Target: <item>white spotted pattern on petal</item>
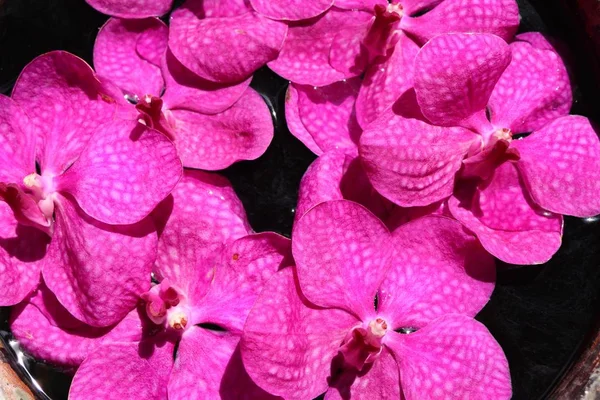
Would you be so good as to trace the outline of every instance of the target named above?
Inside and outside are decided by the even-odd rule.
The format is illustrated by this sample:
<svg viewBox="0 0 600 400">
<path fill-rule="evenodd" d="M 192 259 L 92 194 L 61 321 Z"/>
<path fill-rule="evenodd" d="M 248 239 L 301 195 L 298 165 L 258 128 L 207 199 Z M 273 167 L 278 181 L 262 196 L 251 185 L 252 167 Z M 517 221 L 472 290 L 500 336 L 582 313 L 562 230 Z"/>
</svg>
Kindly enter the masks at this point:
<svg viewBox="0 0 600 400">
<path fill-rule="evenodd" d="M 115 17 L 135 19 L 156 16 L 156 17 L 161 16 L 167 13 L 171 7 L 173 0 L 129 0 L 125 1 L 121 0 L 86 0 L 86 2 L 99 11 L 104 14 L 107 14 Z"/>
</svg>

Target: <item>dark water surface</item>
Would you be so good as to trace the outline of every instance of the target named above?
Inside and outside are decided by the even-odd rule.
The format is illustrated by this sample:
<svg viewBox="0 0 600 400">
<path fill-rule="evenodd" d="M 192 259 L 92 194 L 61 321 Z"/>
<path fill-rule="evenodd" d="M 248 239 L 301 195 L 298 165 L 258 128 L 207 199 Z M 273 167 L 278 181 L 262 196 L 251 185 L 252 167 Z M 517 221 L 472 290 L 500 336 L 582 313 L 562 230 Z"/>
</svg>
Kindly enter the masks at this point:
<svg viewBox="0 0 600 400">
<path fill-rule="evenodd" d="M 557 255 L 546 265 L 520 268 L 503 265 L 499 269 L 497 286 L 490 302 L 477 318 L 486 324 L 505 350 L 511 369 L 515 399 L 542 399 L 575 356 L 598 315 L 598 297 L 600 285 L 600 225 L 597 221 L 566 218 L 563 245 Z M 247 211 L 251 224 L 256 231 L 271 230 L 290 235 L 300 178 L 315 156 L 290 134 L 285 125 L 283 110 L 286 82 L 264 68 L 256 74 L 252 85 L 271 103 L 275 118 L 277 131 L 272 145 L 262 157 L 256 161 L 239 163 L 223 172 L 232 182 Z M 60 49 L 69 51 L 90 62 L 95 35 L 106 18 L 86 5 L 83 0 L 0 0 L 0 92 L 8 95 L 21 69 L 36 56 L 48 51 Z M 522 18 L 521 31 L 542 31 L 561 41 L 574 79 L 576 102 L 572 111 L 600 122 L 599 111 L 592 108 L 599 89 L 591 68 L 589 48 L 582 35 L 583 27 L 575 23 L 576 16 L 566 15 L 559 0 L 523 0 L 519 2 Z M 66 399 L 70 376 L 20 354 L 19 358 L 46 393 L 51 400 Z M 8 341 L 12 338 L 6 330 L 6 309 L 0 315 L 0 328 L 3 340 Z"/>
</svg>

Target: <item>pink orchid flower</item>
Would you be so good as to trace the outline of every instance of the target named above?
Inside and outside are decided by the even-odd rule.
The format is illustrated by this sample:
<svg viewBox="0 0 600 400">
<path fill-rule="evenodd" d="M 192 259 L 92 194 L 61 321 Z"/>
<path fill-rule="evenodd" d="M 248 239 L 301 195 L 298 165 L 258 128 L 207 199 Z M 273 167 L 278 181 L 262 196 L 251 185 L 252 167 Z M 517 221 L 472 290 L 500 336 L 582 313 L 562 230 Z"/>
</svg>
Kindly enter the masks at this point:
<svg viewBox="0 0 600 400">
<path fill-rule="evenodd" d="M 171 8 L 173 0 L 85 0 L 88 4 L 100 12 L 112 16 L 122 18 L 135 19 L 165 15 Z"/>
<path fill-rule="evenodd" d="M 204 79 L 215 82 L 229 83 L 242 81 L 250 77 L 254 71 L 277 57 L 287 34 L 287 26 L 283 23 L 266 18 L 255 12 L 245 0 L 233 0 L 225 2 L 218 0 L 187 0 L 182 7 L 173 12 L 170 23 L 169 47 L 175 57 L 186 67 Z"/>
<path fill-rule="evenodd" d="M 270 399 L 269 395 L 252 383 L 241 364 L 238 344 L 245 318 L 263 284 L 289 257 L 289 240 L 273 233 L 252 234 L 242 205 L 228 181 L 222 177 L 200 171 L 186 170 L 183 178 L 172 193 L 156 211 L 155 216 L 160 231 L 159 252 L 154 274 L 160 283 L 142 295 L 140 306 L 114 327 L 100 329 L 87 326 L 73 319 L 43 292 L 44 303 L 36 297 L 16 308 L 11 316 L 11 329 L 21 344 L 31 354 L 62 365 L 78 367 L 70 392 L 70 399 L 118 399 L 138 397 L 148 399 L 170 399 L 211 398 L 237 398 L 246 394 L 252 398 Z"/>
<path fill-rule="evenodd" d="M 406 118 L 390 110 L 367 128 L 361 137 L 360 154 L 371 183 L 384 196 L 401 206 L 425 205 L 451 196 L 449 206 L 451 213 L 478 236 L 484 247 L 499 259 L 514 264 L 534 264 L 546 262 L 560 246 L 562 230 L 562 214 L 587 218 L 600 213 L 600 201 L 596 195 L 600 187 L 600 140 L 587 118 L 568 115 L 572 100 L 569 79 L 561 58 L 540 34 L 523 34 L 509 46 L 500 37 L 484 34 L 449 34 L 434 38 L 421 50 L 415 61 L 415 93 L 423 118 Z M 514 135 L 534 132 L 525 138 Z"/>
<path fill-rule="evenodd" d="M 136 102 L 137 111 L 146 124 L 159 130 L 173 140 L 185 167 L 212 170 L 223 169 L 240 160 L 256 159 L 265 152 L 273 137 L 273 125 L 270 111 L 260 95 L 248 87 L 251 78 L 232 85 L 215 84 L 197 76 L 179 63 L 167 49 L 168 27 L 158 18 L 139 20 L 110 19 L 99 32 L 94 49 L 94 64 L 99 75 L 115 83 L 131 101 Z"/>
<path fill-rule="evenodd" d="M 160 133 L 133 122 L 114 118 L 116 102 L 112 92 L 99 81 L 92 70 L 83 60 L 64 52 L 52 52 L 39 57 L 26 66 L 16 84 L 11 98 L 0 96 L 0 200 L 1 235 L 0 250 L 0 283 L 4 289 L 0 295 L 0 305 L 12 305 L 21 301 L 38 286 L 41 272 L 48 287 L 73 316 L 93 326 L 107 326 L 123 318 L 137 302 L 137 294 L 149 288 L 148 276 L 156 255 L 157 238 L 152 222 L 146 217 L 169 194 L 180 178 L 182 167 L 174 145 Z"/>
<path fill-rule="evenodd" d="M 508 40 L 512 39 L 519 25 L 518 7 L 514 0 L 493 0 L 482 2 L 475 0 L 407 0 L 403 1 L 371 0 L 336 0 L 333 7 L 322 0 L 288 2 L 264 0 L 253 0 L 252 3 L 259 12 L 264 12 L 266 16 L 282 19 L 302 20 L 289 22 L 289 32 L 277 60 L 269 62 L 269 67 L 278 74 L 296 83 L 317 86 L 325 86 L 340 80 L 360 75 L 366 71 L 368 76 L 383 75 L 376 70 L 385 69 L 390 80 L 395 74 L 408 74 L 403 80 L 410 81 L 410 71 L 404 71 L 405 60 L 411 61 L 410 55 L 417 43 L 422 44 L 436 35 L 451 32 L 482 32 L 496 34 Z M 393 92 L 401 89 L 389 86 L 387 90 Z M 303 19 L 310 16 L 316 16 L 310 19 Z"/>
<path fill-rule="evenodd" d="M 242 359 L 251 378 L 266 391 L 289 399 L 311 399 L 326 391 L 325 399 L 360 398 L 463 398 L 509 399 L 512 394 L 507 361 L 500 347 L 485 327 L 472 318 L 486 303 L 494 287 L 495 271 L 493 258 L 455 221 L 438 215 L 415 220 L 390 234 L 380 220 L 358 204 L 343 200 L 321 203 L 305 214 L 294 227 L 292 245 L 296 267 L 283 269 L 272 278 L 256 301 L 247 319 L 241 344 Z"/>
</svg>

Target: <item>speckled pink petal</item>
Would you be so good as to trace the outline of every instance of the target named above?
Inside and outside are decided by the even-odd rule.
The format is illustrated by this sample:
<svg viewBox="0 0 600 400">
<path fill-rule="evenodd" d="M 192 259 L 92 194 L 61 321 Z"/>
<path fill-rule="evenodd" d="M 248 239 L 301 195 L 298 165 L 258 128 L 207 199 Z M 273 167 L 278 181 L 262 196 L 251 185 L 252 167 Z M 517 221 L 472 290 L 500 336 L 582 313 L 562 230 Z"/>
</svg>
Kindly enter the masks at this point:
<svg viewBox="0 0 600 400">
<path fill-rule="evenodd" d="M 395 252 L 392 265 L 380 287 L 378 313 L 386 319 L 393 329 L 408 328 L 421 328 L 440 316 L 457 313 L 474 317 L 489 300 L 495 285 L 495 265 L 493 257 L 486 252 L 474 236 L 470 235 L 457 221 L 443 216 L 427 216 L 405 224 L 393 233 Z"/>
<path fill-rule="evenodd" d="M 160 234 L 156 270 L 160 279 L 167 279 L 194 297 L 198 298 L 205 294 L 213 277 L 213 263 L 224 244 L 237 239 L 248 234 L 251 230 L 242 204 L 227 179 L 216 174 L 192 170 L 185 170 L 183 177 L 172 193 L 154 214 Z"/>
<path fill-rule="evenodd" d="M 401 28 L 413 35 L 423 43 L 440 34 L 457 32 L 466 33 L 489 33 L 499 36 L 507 41 L 511 41 L 519 26 L 519 9 L 515 0 L 494 0 L 483 2 L 476 0 L 447 0 L 428 3 L 440 3 L 435 8 L 418 17 L 405 16 L 401 22 Z"/>
<path fill-rule="evenodd" d="M 241 343 L 242 359 L 248 373 L 255 383 L 268 392 L 292 400 L 304 400 L 314 398 L 327 390 L 327 378 L 330 374 L 331 363 L 348 331 L 359 322 L 355 317 L 341 310 L 335 309 L 318 309 L 299 297 L 292 267 L 286 268 L 272 277 L 257 300 L 247 319 Z"/>
<path fill-rule="evenodd" d="M 285 114 L 288 130 L 310 150 L 317 155 L 321 155 L 323 151 L 318 145 L 311 134 L 304 125 L 300 117 L 298 102 L 298 91 L 293 84 L 290 84 L 287 90 L 285 100 Z"/>
<path fill-rule="evenodd" d="M 93 328 L 74 319 L 60 304 L 49 290 L 44 287 L 39 290 L 32 298 L 18 305 L 11 310 L 10 327 L 12 333 L 22 347 L 29 355 L 53 364 L 68 367 L 76 367 L 86 358 L 89 353 L 99 346 L 104 336 L 111 328 Z M 52 318 L 47 318 L 49 313 Z"/>
<path fill-rule="evenodd" d="M 522 156 L 517 164 L 526 185 L 533 200 L 543 208 L 551 212 L 582 217 L 588 217 L 600 214 L 600 152 L 600 143 L 597 131 L 587 118 L 579 116 L 564 116 L 552 122 L 523 140 L 512 142 Z"/>
<path fill-rule="evenodd" d="M 36 139 L 34 131 L 28 118 L 20 107 L 10 98 L 0 94 L 0 147 L 2 150 L 0 153 L 0 182 L 21 184 L 26 176 L 35 172 Z"/>
<path fill-rule="evenodd" d="M 76 400 L 102 399 L 111 400 L 132 399 L 137 398 L 142 399 L 167 400 L 167 386 L 173 363 L 174 344 L 167 342 L 163 342 L 156 344 L 150 340 L 140 342 L 126 343 L 109 343 L 98 348 L 81 364 L 74 377 L 69 393 L 69 399 Z"/>
<path fill-rule="evenodd" d="M 376 190 L 395 204 L 405 207 L 428 205 L 451 195 L 454 187 L 455 175 L 462 165 L 462 161 L 470 147 L 478 137 L 473 133 L 461 128 L 444 128 L 428 124 L 422 121 L 404 118 L 394 114 L 392 110 L 387 110 L 380 118 L 368 126 L 361 137 L 359 150 L 365 170 Z"/>
<path fill-rule="evenodd" d="M 271 19 L 293 21 L 308 19 L 320 15 L 333 5 L 334 0 L 250 0 L 250 3 L 257 12 Z"/>
<path fill-rule="evenodd" d="M 160 62 L 167 48 L 168 28 L 163 22 L 156 18 L 151 18 L 140 20 L 128 20 L 111 18 L 101 29 L 96 38 L 94 46 L 94 66 L 98 75 L 109 79 L 113 82 L 126 94 L 141 98 L 146 94 L 160 96 L 164 87 L 164 83 L 160 67 Z"/>
<path fill-rule="evenodd" d="M 528 43 L 538 50 L 545 50 L 556 51 L 554 45 L 550 42 L 551 38 L 547 39 L 544 35 L 539 32 L 525 32 L 521 33 L 515 37 L 515 42 L 524 42 Z"/>
<path fill-rule="evenodd" d="M 363 128 L 380 116 L 384 110 L 392 106 L 397 99 L 413 85 L 414 60 L 419 49 L 418 45 L 405 35 L 401 35 L 398 42 L 390 55 L 384 59 L 376 62 L 367 69 L 356 103 L 356 114 L 358 121 Z"/>
<path fill-rule="evenodd" d="M 175 110 L 171 112 L 177 124 L 176 143 L 180 156 L 185 167 L 209 170 L 217 170 L 225 168 L 238 161 L 245 160 L 253 160 L 263 155 L 273 138 L 274 132 L 272 118 L 268 107 L 260 95 L 249 87 L 242 97 L 231 107 L 221 113 L 213 115 L 201 114 L 193 111 Z"/>
<path fill-rule="evenodd" d="M 153 224 L 147 219 L 135 225 L 123 226 L 113 226 L 101 224 L 88 216 L 71 200 L 59 195 L 56 204 L 55 230 L 43 264 L 43 276 L 48 287 L 57 297 L 60 302 L 75 318 L 94 326 L 108 326 L 123 318 L 137 303 L 139 295 L 149 290 L 152 265 L 156 257 L 157 239 Z M 123 271 L 127 271 L 127 279 L 121 279 Z"/>
<path fill-rule="evenodd" d="M 447 315 L 436 320 L 414 333 L 405 335 L 390 332 L 386 338 L 385 343 L 395 355 L 400 367 L 400 378 L 404 395 L 407 400 L 455 398 L 469 399 L 509 400 L 512 394 L 510 375 L 507 360 L 501 348 L 485 326 L 469 317 L 461 315 Z"/>
<path fill-rule="evenodd" d="M 415 88 L 418 101 L 424 116 L 436 125 L 447 126 L 463 126 L 477 130 L 486 122 L 485 109 L 495 84 L 511 61 L 510 47 L 499 37 L 489 34 L 449 34 L 436 37 L 428 42 L 417 55 L 415 61 Z"/>
<path fill-rule="evenodd" d="M 383 5 L 387 5 L 389 1 L 385 0 L 335 0 L 335 7 L 348 10 L 355 10 L 355 9 L 372 12 L 373 8 L 378 4 Z"/>
<path fill-rule="evenodd" d="M 352 26 L 356 19 L 364 18 L 371 15 L 361 11 L 353 11 L 341 10 L 334 7 L 322 16 L 309 20 L 290 24 L 288 34 L 280 53 L 276 60 L 268 63 L 269 68 L 286 79 L 299 84 L 318 86 L 325 86 L 346 78 L 342 73 L 333 68 L 329 62 L 330 50 L 334 39 L 339 31 L 345 27 Z"/>
<path fill-rule="evenodd" d="M 298 110 L 300 118 L 305 128 L 309 132 L 320 149 L 325 151 L 337 149 L 347 149 L 352 153 L 356 152 L 357 143 L 362 131 L 356 119 L 354 106 L 360 85 L 360 78 L 355 78 L 339 82 L 323 87 L 317 88 L 310 86 L 290 84 L 296 89 L 298 96 Z"/>
<path fill-rule="evenodd" d="M 193 323 L 212 323 L 223 327 L 229 331 L 240 335 L 248 314 L 267 281 L 283 266 L 290 263 L 291 257 L 291 247 L 290 240 L 272 232 L 265 232 L 240 238 L 225 248 L 215 270 L 215 275 L 208 294 L 203 298 L 190 298 L 196 309 Z"/>
<path fill-rule="evenodd" d="M 352 312 L 360 318 L 365 318 L 374 311 L 373 304 L 375 294 L 390 264 L 391 248 L 391 237 L 385 225 L 370 212 L 359 204 L 344 200 L 338 200 L 319 204 L 302 216 L 295 225 L 293 231 L 292 250 L 297 267 L 300 286 L 304 295 L 311 302 L 322 307 L 336 307 Z"/>
<path fill-rule="evenodd" d="M 253 12 L 244 13 L 236 16 L 224 17 L 202 18 L 194 14 L 193 10 L 184 5 L 172 14 L 171 19 L 169 41 L 169 48 L 182 64 L 201 77 L 216 82 L 238 82 L 247 78 L 257 69 L 277 57 L 287 33 L 287 25 L 277 21 L 270 20 Z M 218 46 L 227 43 L 226 47 Z"/>
<path fill-rule="evenodd" d="M 98 125 L 105 123 L 114 114 L 116 102 L 98 80 L 93 71 L 83 60 L 69 53 L 61 51 L 54 51 L 38 57 L 24 68 L 13 89 L 12 97 L 28 115 L 38 136 L 38 153 L 42 171 L 58 174 L 64 171 L 79 155 L 88 142 Z"/>
<path fill-rule="evenodd" d="M 86 213 L 101 222 L 112 224 L 129 224 L 138 222 L 149 214 L 173 189 L 181 177 L 182 167 L 174 145 L 167 137 L 159 132 L 132 121 L 114 120 L 100 127 L 72 167 L 61 176 L 56 178 L 56 184 L 59 191 L 71 194 Z"/>
<path fill-rule="evenodd" d="M 170 10 L 173 0 L 129 0 L 125 1 L 121 0 L 86 0 L 87 3 L 102 13 L 116 17 L 131 19 L 142 18 L 157 16 L 161 16 L 165 14 Z"/>
<path fill-rule="evenodd" d="M 0 202 L 0 286 L 2 290 L 0 294 L 0 306 L 10 306 L 18 303 L 31 293 L 38 285 L 40 280 L 41 261 L 45 255 L 47 245 L 50 240 L 49 236 L 37 228 L 20 225 L 16 220 L 11 209 L 7 204 Z"/>
<path fill-rule="evenodd" d="M 209 81 L 199 77 L 184 66 L 168 51 L 162 65 L 163 76 L 166 82 L 166 90 L 162 97 L 164 104 L 164 108 L 173 110 L 180 109 L 194 111 L 205 114 L 215 114 L 224 111 L 235 103 L 246 91 L 250 83 L 251 77 L 238 83 L 228 84 L 220 84 Z"/>
<path fill-rule="evenodd" d="M 449 200 L 449 209 L 454 217 L 469 229 L 474 232 L 487 251 L 503 261 L 514 264 L 540 264 L 548 261 L 561 245 L 562 229 L 562 216 L 546 213 L 530 200 L 513 164 L 505 163 L 496 170 L 490 182 L 480 186 L 473 194 L 466 188 L 459 188 L 455 196 Z"/>
<path fill-rule="evenodd" d="M 568 74 L 560 56 L 554 50 L 541 50 L 524 41 L 516 41 L 511 44 L 512 56 L 512 61 L 496 85 L 490 99 L 491 121 L 495 126 L 509 128 L 514 133 L 531 132 L 540 129 L 549 122 L 557 118 L 568 114 L 572 103 L 572 92 Z M 545 40 L 540 33 L 540 40 Z"/>
<path fill-rule="evenodd" d="M 22 186 L 15 184 L 7 184 L 0 182 L 0 201 L 5 203 L 10 207 L 17 222 L 24 225 L 37 228 L 44 232 L 50 234 L 51 222 L 42 211 L 34 197 L 25 192 Z"/>
<path fill-rule="evenodd" d="M 330 65 L 338 71 L 343 73 L 346 78 L 350 77 L 362 75 L 370 60 L 370 53 L 364 45 L 365 38 L 374 19 L 372 13 L 365 13 L 361 12 L 356 14 L 351 25 L 348 25 L 337 31 L 330 48 L 329 59 Z"/>
<path fill-rule="evenodd" d="M 364 374 L 357 375 L 355 371 L 347 371 L 339 377 L 339 381 L 334 384 L 330 383 L 330 387 L 325 396 L 324 400 L 369 399 L 402 399 L 401 395 L 398 365 L 391 353 L 385 346 L 382 351 L 370 368 L 368 368 Z"/>
</svg>

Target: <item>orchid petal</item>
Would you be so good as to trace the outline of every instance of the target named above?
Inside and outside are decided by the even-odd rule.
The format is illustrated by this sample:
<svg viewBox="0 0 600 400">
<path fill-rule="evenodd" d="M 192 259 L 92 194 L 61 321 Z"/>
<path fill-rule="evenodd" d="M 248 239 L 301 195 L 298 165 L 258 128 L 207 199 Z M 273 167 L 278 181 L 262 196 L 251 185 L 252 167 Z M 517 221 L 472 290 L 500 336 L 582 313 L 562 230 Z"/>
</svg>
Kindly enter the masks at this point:
<svg viewBox="0 0 600 400">
<path fill-rule="evenodd" d="M 372 11 L 377 4 L 387 6 L 388 2 L 387 0 L 335 0 L 335 7 L 347 10 L 360 10 L 372 12 Z"/>
<path fill-rule="evenodd" d="M 98 129 L 88 145 L 82 152 L 78 160 L 62 175 L 56 178 L 56 184 L 59 191 L 71 194 L 86 213 L 99 221 L 110 224 L 130 224 L 138 222 L 149 214 L 174 188 L 181 176 L 182 168 L 176 150 L 171 141 L 159 132 L 132 121 L 115 120 L 104 125 Z"/>
<path fill-rule="evenodd" d="M 356 18 L 351 25 L 345 26 L 338 30 L 332 42 L 329 54 L 329 61 L 331 66 L 343 74 L 347 78 L 361 75 L 369 63 L 370 57 L 368 50 L 364 45 L 364 40 L 374 19 L 373 16 L 365 13 L 359 13 L 360 18 Z"/>
<path fill-rule="evenodd" d="M 320 15 L 332 6 L 334 0 L 250 0 L 250 3 L 257 12 L 271 19 L 293 21 L 308 19 Z"/>
<path fill-rule="evenodd" d="M 247 78 L 256 70 L 268 62 L 276 58 L 282 46 L 287 33 L 287 26 L 281 22 L 273 21 L 252 12 L 248 12 L 235 16 L 206 18 L 201 14 L 195 14 L 192 8 L 185 5 L 172 13 L 169 40 L 169 48 L 181 63 L 202 78 L 216 82 L 238 82 Z M 216 44 L 228 44 L 225 48 Z"/>
<path fill-rule="evenodd" d="M 511 60 L 510 47 L 499 37 L 489 34 L 448 34 L 435 37 L 426 44 L 417 55 L 415 61 L 415 88 L 418 102 L 424 115 L 434 124 L 442 126 L 461 126 L 481 131 L 481 125 L 486 124 L 485 109 L 493 89 Z"/>
<path fill-rule="evenodd" d="M 123 318 L 137 303 L 139 295 L 150 289 L 150 274 L 156 255 L 157 240 L 153 224 L 147 219 L 135 225 L 117 226 L 104 225 L 92 219 L 68 198 L 58 196 L 56 203 L 56 217 L 54 234 L 44 259 L 43 272 L 44 279 L 48 287 L 57 297 L 62 305 L 76 318 L 93 326 L 108 326 Z M 127 270 L 127 279 L 122 278 L 123 270 Z"/>
<path fill-rule="evenodd" d="M 424 206 L 443 199 L 451 195 L 454 187 L 455 176 L 462 166 L 462 161 L 469 149 L 478 137 L 470 131 L 460 128 L 446 128 L 430 125 L 422 121 L 404 118 L 394 114 L 392 110 L 388 110 L 376 121 L 369 125 L 361 137 L 359 149 L 364 168 L 376 190 L 394 203 L 403 207 Z"/>
<path fill-rule="evenodd" d="M 482 3 L 477 0 L 447 0 L 432 2 L 440 4 L 424 14 L 418 17 L 405 16 L 401 22 L 401 28 L 417 38 L 422 43 L 438 35 L 448 33 L 487 33 L 496 35 L 507 41 L 511 41 L 518 28 L 520 20 L 518 6 L 516 0 L 493 0 Z"/>
<path fill-rule="evenodd" d="M 104 14 L 110 15 L 115 17 L 131 19 L 142 18 L 157 16 L 161 16 L 167 13 L 172 6 L 173 0 L 130 0 L 126 1 L 120 0 L 86 0 L 87 3 L 94 8 Z"/>
<path fill-rule="evenodd" d="M 585 217 L 589 217 L 600 214 L 600 152 L 600 143 L 597 132 L 588 119 L 580 116 L 566 116 L 555 120 L 543 128 L 524 139 L 512 142 L 522 156 L 517 165 L 533 201 L 545 209 L 554 213 Z"/>
<path fill-rule="evenodd" d="M 249 87 L 242 97 L 231 107 L 221 113 L 213 115 L 207 115 L 185 110 L 175 110 L 171 111 L 173 117 L 176 121 L 176 142 L 183 165 L 189 168 L 196 168 L 208 170 L 217 170 L 225 168 L 240 160 L 253 160 L 263 155 L 273 138 L 274 131 L 272 118 L 268 107 L 260 95 Z"/>
<path fill-rule="evenodd" d="M 90 66 L 81 59 L 69 53 L 61 51 L 54 51 L 38 57 L 24 68 L 14 87 L 12 97 L 22 108 L 28 116 L 38 136 L 38 154 L 42 172 L 60 174 L 75 161 L 87 144 L 98 125 L 105 123 L 114 114 L 116 101 L 97 78 Z"/>
<path fill-rule="evenodd" d="M 339 347 L 347 333 L 358 321 L 355 317 L 339 309 L 319 309 L 299 297 L 292 267 L 285 268 L 273 276 L 261 293 L 248 316 L 241 343 L 241 355 L 248 374 L 256 384 L 272 394 L 292 400 L 311 399 L 326 391 L 332 359 L 338 352 Z"/>
<path fill-rule="evenodd" d="M 375 294 L 388 268 L 391 254 L 391 237 L 385 225 L 370 212 L 356 203 L 343 200 L 320 203 L 302 216 L 294 226 L 292 248 L 297 267 L 299 283 L 303 294 L 311 302 L 322 307 L 336 307 L 355 314 L 358 318 L 366 318 L 374 311 L 373 304 Z"/>
<path fill-rule="evenodd" d="M 441 216 L 427 216 L 405 224 L 393 233 L 395 253 L 392 265 L 380 287 L 378 299 L 378 314 L 384 316 L 393 329 L 423 327 L 440 316 L 457 313 L 474 317 L 489 300 L 495 285 L 495 265 L 493 257 L 487 253 L 473 236 L 468 234 L 457 221 Z"/>
<path fill-rule="evenodd" d="M 0 153 L 0 182 L 13 183 L 22 183 L 23 179 L 28 175 L 35 172 L 36 141 L 35 132 L 31 127 L 29 119 L 15 101 L 8 97 L 0 94 L 0 148 L 3 150 Z"/>
<path fill-rule="evenodd" d="M 137 398 L 163 400 L 167 400 L 167 385 L 173 363 L 174 344 L 167 342 L 157 344 L 149 340 L 139 342 L 126 343 L 120 342 L 106 344 L 98 348 L 81 364 L 74 377 L 69 394 L 69 399 L 75 400 L 100 399 L 113 400 Z"/>
<path fill-rule="evenodd" d="M 446 396 L 453 398 L 463 398 L 505 400 L 511 399 L 512 391 L 508 363 L 502 349 L 487 329 L 480 323 L 467 316 L 459 315 L 447 315 L 436 320 L 414 333 L 405 335 L 390 333 L 385 344 L 392 350 L 399 364 L 403 392 L 406 400 L 416 400 L 426 398 L 442 398 Z"/>
<path fill-rule="evenodd" d="M 510 45 L 512 52 L 512 61 L 494 88 L 489 103 L 492 123 L 496 126 L 508 128 L 514 133 L 522 133 L 535 131 L 557 118 L 568 114 L 572 103 L 572 93 L 568 74 L 560 56 L 554 50 L 540 50 L 525 41 L 516 41 Z M 544 40 L 542 36 L 539 40 Z"/>
<path fill-rule="evenodd" d="M 94 64 L 97 74 L 114 82 L 125 94 L 142 98 L 145 94 L 160 96 L 165 85 L 161 74 L 160 61 L 163 57 L 166 50 L 168 37 L 168 28 L 163 22 L 156 18 L 151 18 L 140 20 L 127 20 L 111 18 L 101 29 L 97 36 L 94 46 Z"/>
<path fill-rule="evenodd" d="M 288 128 L 291 134 L 299 140 L 310 150 L 317 155 L 321 155 L 323 151 L 317 144 L 311 133 L 307 129 L 300 118 L 298 89 L 296 89 L 296 85 L 290 84 L 287 89 L 285 101 L 285 115 Z"/>
</svg>

